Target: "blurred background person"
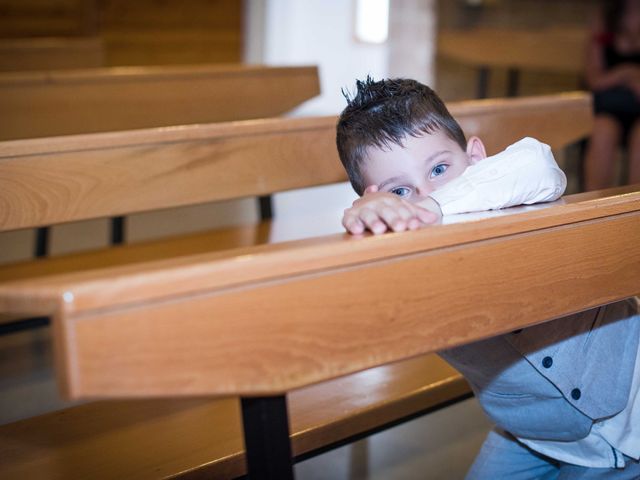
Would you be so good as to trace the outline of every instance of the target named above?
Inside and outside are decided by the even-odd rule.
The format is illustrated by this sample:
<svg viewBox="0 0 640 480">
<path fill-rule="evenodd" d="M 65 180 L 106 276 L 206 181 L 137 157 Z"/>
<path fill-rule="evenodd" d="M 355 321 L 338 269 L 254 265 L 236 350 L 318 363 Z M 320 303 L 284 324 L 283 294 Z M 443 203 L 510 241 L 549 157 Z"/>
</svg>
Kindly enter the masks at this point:
<svg viewBox="0 0 640 480">
<path fill-rule="evenodd" d="M 586 79 L 588 87 L 593 91 L 595 120 L 592 134 L 587 149 L 585 161 L 585 190 L 592 190 L 606 188 L 615 185 L 615 162 L 619 145 L 625 146 L 628 159 L 628 175 L 627 182 L 632 184 L 640 182 L 640 123 L 638 119 L 640 112 L 640 0 L 612 0 L 604 1 L 593 22 L 588 47 L 586 66 Z"/>
</svg>

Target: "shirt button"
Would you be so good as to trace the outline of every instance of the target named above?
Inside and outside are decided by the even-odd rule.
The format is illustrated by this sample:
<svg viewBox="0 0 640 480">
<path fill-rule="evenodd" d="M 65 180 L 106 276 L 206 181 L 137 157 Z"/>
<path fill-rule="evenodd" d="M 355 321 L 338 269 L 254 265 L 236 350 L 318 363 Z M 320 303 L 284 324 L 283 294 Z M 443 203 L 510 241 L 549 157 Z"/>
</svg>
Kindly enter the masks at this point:
<svg viewBox="0 0 640 480">
<path fill-rule="evenodd" d="M 544 368 L 549 368 L 553 365 L 553 361 L 552 357 L 546 356 L 548 357 L 544 357 L 542 361 L 542 364 Z"/>
<path fill-rule="evenodd" d="M 581 392 L 580 389 L 576 388 L 571 391 L 571 397 L 575 400 L 579 400 L 581 396 Z"/>
</svg>

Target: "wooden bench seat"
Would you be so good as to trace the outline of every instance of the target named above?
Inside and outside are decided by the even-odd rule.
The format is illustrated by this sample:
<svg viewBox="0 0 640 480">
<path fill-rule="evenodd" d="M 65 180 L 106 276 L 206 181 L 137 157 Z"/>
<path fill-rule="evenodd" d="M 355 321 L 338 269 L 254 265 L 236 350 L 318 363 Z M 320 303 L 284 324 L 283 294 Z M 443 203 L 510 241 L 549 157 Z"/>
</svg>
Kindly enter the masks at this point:
<svg viewBox="0 0 640 480">
<path fill-rule="evenodd" d="M 222 399 L 168 399 L 94 402 L 20 421 L 0 427 L 0 478 L 41 479 L 89 478 L 94 479 L 130 479 L 191 478 L 226 479 L 246 474 L 238 398 Z M 377 429 L 385 425 L 467 397 L 471 393 L 463 377 L 434 354 L 377 368 L 291 392 L 288 397 L 291 420 L 291 433 L 295 455 L 302 455 Z"/>
<path fill-rule="evenodd" d="M 0 282 L 19 279 L 38 278 L 51 275 L 103 268 L 119 265 L 127 265 L 154 260 L 174 258 L 183 256 L 268 243 L 271 222 L 267 221 L 258 224 L 225 228 L 156 240 L 110 247 L 102 249 L 68 254 L 44 258 L 37 261 L 18 262 L 0 266 Z"/>
</svg>

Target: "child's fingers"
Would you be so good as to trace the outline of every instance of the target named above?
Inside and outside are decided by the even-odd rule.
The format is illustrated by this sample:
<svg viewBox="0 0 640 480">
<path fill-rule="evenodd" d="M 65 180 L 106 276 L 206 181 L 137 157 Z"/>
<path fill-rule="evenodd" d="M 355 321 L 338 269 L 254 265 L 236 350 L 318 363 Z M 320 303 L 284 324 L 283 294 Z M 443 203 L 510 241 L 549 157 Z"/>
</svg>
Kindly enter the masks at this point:
<svg viewBox="0 0 640 480">
<path fill-rule="evenodd" d="M 357 216 L 347 211 L 346 211 L 343 217 L 342 222 L 343 227 L 350 233 L 356 235 L 362 234 L 365 229 L 364 223 L 359 220 Z"/>
<path fill-rule="evenodd" d="M 434 219 L 431 218 L 429 211 L 408 203 L 398 198 L 396 199 L 390 198 L 392 199 L 386 199 L 386 204 L 396 212 L 405 223 L 403 230 L 408 229 L 415 230 L 425 223 L 433 223 Z M 420 210 L 426 212 L 426 215 L 419 215 Z M 396 231 L 400 231 L 395 229 L 394 229 Z"/>
<path fill-rule="evenodd" d="M 414 211 L 416 216 L 422 223 L 427 224 L 432 224 L 438 220 L 438 216 L 434 213 L 428 210 L 415 206 Z"/>
<path fill-rule="evenodd" d="M 395 210 L 400 217 L 405 221 L 409 221 L 411 219 L 415 217 L 415 214 L 409 206 L 405 206 L 402 202 L 398 207 L 395 208 Z"/>
<path fill-rule="evenodd" d="M 440 218 L 437 214 L 421 206 L 409 203 L 399 197 L 384 193 L 375 194 L 378 190 L 377 185 L 370 185 L 365 191 L 366 195 L 355 201 L 352 207 L 345 211 L 342 223 L 345 229 L 352 234 L 361 234 L 367 229 L 376 234 L 380 234 L 386 231 L 402 232 L 408 229 L 415 230 L 426 224 L 433 224 Z"/>
<path fill-rule="evenodd" d="M 359 221 L 355 220 L 351 220 L 353 221 L 343 222 L 343 226 L 344 226 L 348 233 L 355 235 L 359 235 L 365 232 L 365 227 L 363 223 Z"/>
<path fill-rule="evenodd" d="M 390 207 L 382 207 L 379 212 L 380 216 L 389 227 L 392 231 L 398 232 L 406 230 L 407 226 L 407 221 L 402 216 L 399 211 Z"/>
<path fill-rule="evenodd" d="M 420 228 L 423 224 L 419 219 L 414 217 L 410 220 L 409 220 L 407 224 L 407 228 L 410 230 L 416 230 Z"/>
<path fill-rule="evenodd" d="M 366 226 L 371 232 L 375 234 L 379 234 L 383 233 L 387 230 L 387 226 L 380 218 L 378 214 L 374 211 L 368 208 L 360 209 L 359 218 Z"/>
</svg>

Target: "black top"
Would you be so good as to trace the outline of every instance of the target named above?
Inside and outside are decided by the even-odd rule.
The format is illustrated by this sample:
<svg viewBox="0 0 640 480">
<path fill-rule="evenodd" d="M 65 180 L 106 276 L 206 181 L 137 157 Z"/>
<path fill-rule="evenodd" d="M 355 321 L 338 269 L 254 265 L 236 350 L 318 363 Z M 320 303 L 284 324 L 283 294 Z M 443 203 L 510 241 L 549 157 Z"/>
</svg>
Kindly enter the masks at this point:
<svg viewBox="0 0 640 480">
<path fill-rule="evenodd" d="M 627 63 L 634 64 L 640 64 L 640 52 L 626 53 L 621 53 L 617 51 L 612 43 L 604 45 L 604 56 L 605 64 L 607 68 L 611 68 L 618 65 Z"/>
</svg>

